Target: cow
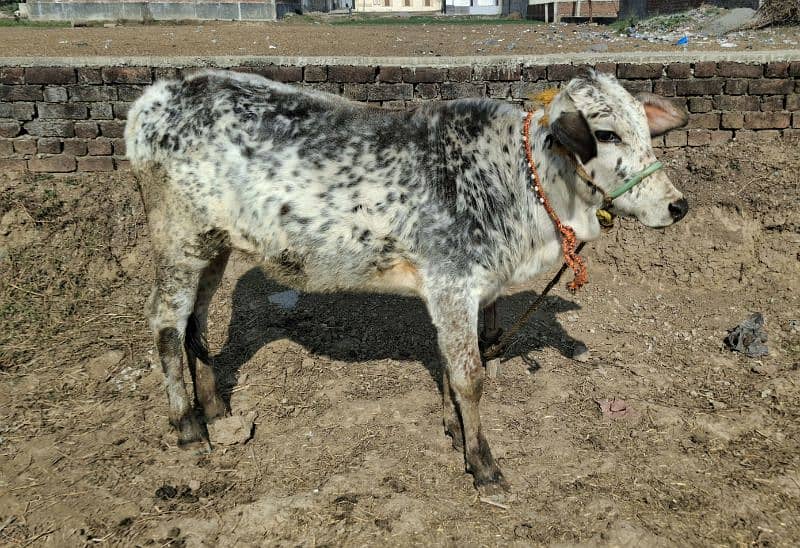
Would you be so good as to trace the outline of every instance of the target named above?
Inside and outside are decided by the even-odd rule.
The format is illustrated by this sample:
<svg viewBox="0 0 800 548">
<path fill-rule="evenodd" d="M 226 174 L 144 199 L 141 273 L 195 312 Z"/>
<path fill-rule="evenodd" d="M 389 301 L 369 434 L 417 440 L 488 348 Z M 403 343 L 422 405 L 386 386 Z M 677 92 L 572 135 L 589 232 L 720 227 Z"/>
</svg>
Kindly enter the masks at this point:
<svg viewBox="0 0 800 548">
<path fill-rule="evenodd" d="M 424 301 L 437 334 L 443 363 L 442 392 L 444 429 L 463 454 L 476 488 L 485 493 L 500 492 L 508 487 L 483 431 L 479 412 L 484 376 L 477 330 L 479 312 L 505 291 L 560 263 L 561 237 L 533 189 L 522 137 L 527 137 L 541 185 L 561 222 L 572 227 L 578 240 L 591 242 L 601 234 L 596 214 L 606 193 L 656 161 L 650 138 L 687 123 L 686 109 L 653 94 L 630 95 L 614 77 L 590 71 L 566 83 L 545 106 L 529 116 L 520 106 L 481 98 L 423 104 L 408 110 L 390 110 L 358 103 L 336 95 L 275 82 L 257 75 L 206 69 L 179 80 L 157 81 L 131 106 L 125 131 L 127 153 L 141 193 L 154 251 L 155 281 L 146 309 L 165 379 L 170 418 L 182 447 L 210 448 L 204 422 L 229 412 L 218 392 L 204 339 L 210 302 L 233 249 L 255 256 L 269 275 L 280 282 L 308 292 L 361 291 L 416 295 Z M 688 202 L 660 170 L 609 205 L 617 214 L 632 216 L 648 227 L 665 227 L 684 217 Z M 194 384 L 195 413 L 183 380 L 184 349 Z"/>
</svg>

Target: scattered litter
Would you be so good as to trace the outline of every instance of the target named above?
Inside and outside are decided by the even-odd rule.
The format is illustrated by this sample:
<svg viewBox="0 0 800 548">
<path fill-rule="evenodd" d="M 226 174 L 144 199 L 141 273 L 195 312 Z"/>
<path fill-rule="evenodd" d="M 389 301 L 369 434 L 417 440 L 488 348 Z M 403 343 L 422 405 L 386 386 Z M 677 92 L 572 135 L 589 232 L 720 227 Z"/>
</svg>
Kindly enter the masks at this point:
<svg viewBox="0 0 800 548">
<path fill-rule="evenodd" d="M 244 444 L 253 437 L 254 427 L 254 422 L 257 416 L 257 412 L 252 411 L 245 415 L 239 415 L 218 419 L 208 426 L 210 438 L 214 444 L 223 445 L 231 445 Z"/>
<path fill-rule="evenodd" d="M 680 46 L 684 46 L 688 45 L 689 41 L 689 37 L 685 35 L 679 39 L 674 44 Z"/>
<path fill-rule="evenodd" d="M 487 504 L 506 510 L 508 510 L 509 506 L 493 500 L 491 498 L 487 497 L 480 497 L 480 501 Z"/>
<path fill-rule="evenodd" d="M 273 294 L 268 297 L 269 302 L 278 306 L 286 310 L 294 309 L 299 299 L 299 292 L 292 290 L 285 291 Z"/>
<path fill-rule="evenodd" d="M 611 399 L 599 399 L 595 401 L 599 406 L 604 417 L 611 419 L 616 419 L 629 417 L 634 415 L 635 411 L 624 400 L 613 398 Z"/>
<path fill-rule="evenodd" d="M 766 345 L 767 335 L 764 329 L 764 322 L 762 313 L 758 312 L 751 315 L 735 328 L 731 330 L 725 340 L 725 342 L 729 349 L 743 353 L 749 357 L 760 357 L 768 354 L 768 349 Z"/>
</svg>

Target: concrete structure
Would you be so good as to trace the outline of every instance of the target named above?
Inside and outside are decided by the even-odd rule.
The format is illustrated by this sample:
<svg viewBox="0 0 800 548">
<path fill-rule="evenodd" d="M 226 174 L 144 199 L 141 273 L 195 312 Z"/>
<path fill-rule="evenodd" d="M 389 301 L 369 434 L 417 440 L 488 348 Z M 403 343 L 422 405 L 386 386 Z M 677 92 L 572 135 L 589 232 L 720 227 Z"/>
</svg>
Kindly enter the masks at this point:
<svg viewBox="0 0 800 548">
<path fill-rule="evenodd" d="M 351 2 L 355 1 L 355 12 L 361 13 L 368 12 L 380 13 L 401 12 L 432 12 L 437 13 L 442 11 L 442 7 L 441 0 L 338 0 L 341 5 L 340 7 L 344 7 L 344 2 Z"/>
<path fill-rule="evenodd" d="M 132 21 L 193 20 L 274 20 L 280 15 L 276 0 L 220 0 L 211 2 L 206 0 L 134 0 L 130 1 L 110 0 L 28 0 L 27 5 L 29 16 L 32 20 L 101 21 L 127 20 Z M 291 2 L 291 12 L 300 5 Z"/>
</svg>

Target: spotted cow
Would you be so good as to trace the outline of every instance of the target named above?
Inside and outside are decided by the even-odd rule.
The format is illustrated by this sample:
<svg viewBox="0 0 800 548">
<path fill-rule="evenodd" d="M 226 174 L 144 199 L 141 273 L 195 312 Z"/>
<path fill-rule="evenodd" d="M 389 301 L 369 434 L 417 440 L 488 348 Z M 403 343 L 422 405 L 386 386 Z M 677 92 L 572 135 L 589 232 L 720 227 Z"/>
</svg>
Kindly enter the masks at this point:
<svg viewBox="0 0 800 548">
<path fill-rule="evenodd" d="M 128 155 L 139 184 L 155 252 L 155 283 L 146 309 L 166 381 L 170 417 L 182 445 L 210 447 L 202 422 L 197 418 L 183 381 L 183 352 L 194 376 L 194 393 L 207 421 L 226 413 L 202 340 L 210 301 L 233 249 L 255 255 L 275 279 L 308 292 L 369 291 L 417 295 L 425 302 L 436 330 L 444 367 L 442 387 L 444 427 L 464 456 L 477 488 L 489 492 L 507 487 L 481 426 L 479 407 L 484 377 L 477 330 L 479 311 L 506 290 L 559 263 L 561 256 L 560 237 L 531 188 L 522 135 L 524 112 L 516 105 L 479 98 L 425 104 L 411 110 L 392 111 L 356 103 L 338 96 L 274 82 L 259 76 L 222 71 L 202 71 L 180 80 L 158 81 L 131 107 L 125 133 Z M 535 113 L 529 136 L 543 188 L 561 220 L 574 228 L 579 240 L 594 240 L 601 231 L 595 214 L 603 194 L 655 160 L 650 138 L 687 123 L 686 111 L 651 93 L 632 97 L 613 77 L 592 72 L 568 82 L 546 107 Z M 613 202 L 615 212 L 636 217 L 646 226 L 661 227 L 679 220 L 687 212 L 687 202 L 662 170 Z M 594 180 L 592 185 L 577 174 L 578 165 Z"/>
</svg>

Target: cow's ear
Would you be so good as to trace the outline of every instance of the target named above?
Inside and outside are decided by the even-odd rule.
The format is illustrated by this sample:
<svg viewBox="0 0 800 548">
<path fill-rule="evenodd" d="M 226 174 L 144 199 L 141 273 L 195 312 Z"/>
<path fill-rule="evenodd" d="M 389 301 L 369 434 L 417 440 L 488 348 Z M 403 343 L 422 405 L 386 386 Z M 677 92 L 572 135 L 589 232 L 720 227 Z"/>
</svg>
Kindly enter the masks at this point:
<svg viewBox="0 0 800 548">
<path fill-rule="evenodd" d="M 561 144 L 580 158 L 581 162 L 585 164 L 597 155 L 597 145 L 586 120 L 580 112 L 562 112 L 556 120 L 551 123 L 550 128 L 553 135 Z"/>
<path fill-rule="evenodd" d="M 686 125 L 688 121 L 688 112 L 686 108 L 658 95 L 644 92 L 637 94 L 637 99 L 643 104 L 650 131 L 651 137 L 656 137 L 676 128 Z"/>
</svg>

